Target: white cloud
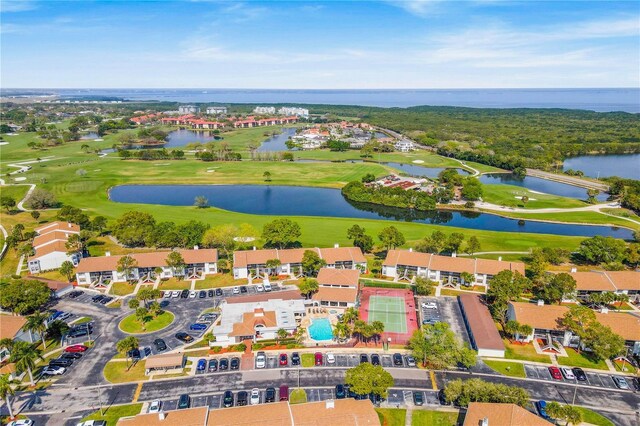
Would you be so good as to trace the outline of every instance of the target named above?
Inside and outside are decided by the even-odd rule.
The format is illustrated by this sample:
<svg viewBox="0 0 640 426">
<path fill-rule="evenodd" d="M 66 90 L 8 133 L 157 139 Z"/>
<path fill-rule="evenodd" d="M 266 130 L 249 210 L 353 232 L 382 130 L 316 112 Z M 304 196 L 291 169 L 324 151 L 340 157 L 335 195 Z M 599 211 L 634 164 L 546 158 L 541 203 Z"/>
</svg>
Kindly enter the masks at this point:
<svg viewBox="0 0 640 426">
<path fill-rule="evenodd" d="M 37 8 L 37 4 L 33 1 L 29 0 L 2 0 L 0 3 L 0 12 L 4 13 L 5 12 L 20 12 L 33 10 Z"/>
<path fill-rule="evenodd" d="M 440 2 L 442 0 L 388 0 L 385 2 L 400 8 L 406 11 L 411 14 L 422 17 L 427 16 L 429 12 L 433 12 L 435 4 Z"/>
</svg>

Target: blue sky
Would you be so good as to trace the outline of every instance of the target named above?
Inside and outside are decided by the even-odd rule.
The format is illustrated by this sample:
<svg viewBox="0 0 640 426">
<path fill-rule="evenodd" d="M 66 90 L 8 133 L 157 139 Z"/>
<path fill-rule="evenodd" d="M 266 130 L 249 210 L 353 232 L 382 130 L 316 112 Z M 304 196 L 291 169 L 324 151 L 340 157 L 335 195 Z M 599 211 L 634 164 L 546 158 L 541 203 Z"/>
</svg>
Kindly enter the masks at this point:
<svg viewBox="0 0 640 426">
<path fill-rule="evenodd" d="M 351 2 L 168 1 L 1 1 L 1 87 L 182 88 L 442 88 L 632 87 L 640 86 L 640 2 L 581 1 L 517 2 L 489 0 L 467 1 L 407 1 Z"/>
</svg>

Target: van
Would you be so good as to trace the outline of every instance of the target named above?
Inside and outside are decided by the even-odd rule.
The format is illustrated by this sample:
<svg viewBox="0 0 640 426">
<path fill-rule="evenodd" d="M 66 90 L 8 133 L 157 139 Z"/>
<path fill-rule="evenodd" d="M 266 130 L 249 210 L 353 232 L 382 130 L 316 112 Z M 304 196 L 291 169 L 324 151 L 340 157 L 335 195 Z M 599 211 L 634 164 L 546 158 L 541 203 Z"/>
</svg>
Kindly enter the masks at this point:
<svg viewBox="0 0 640 426">
<path fill-rule="evenodd" d="M 289 399 L 289 387 L 286 385 L 281 385 L 279 389 L 279 400 L 282 401 L 288 401 Z"/>
<path fill-rule="evenodd" d="M 265 292 L 270 292 L 272 291 L 272 287 L 270 283 L 269 282 L 265 282 L 264 281 L 263 286 Z"/>
</svg>

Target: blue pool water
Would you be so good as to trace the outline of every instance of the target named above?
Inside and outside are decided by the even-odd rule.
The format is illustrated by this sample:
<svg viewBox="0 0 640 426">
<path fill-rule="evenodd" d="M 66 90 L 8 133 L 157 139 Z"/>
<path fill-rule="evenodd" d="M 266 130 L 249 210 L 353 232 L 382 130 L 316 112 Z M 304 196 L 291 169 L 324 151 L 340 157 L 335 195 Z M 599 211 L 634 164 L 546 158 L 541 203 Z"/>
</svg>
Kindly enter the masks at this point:
<svg viewBox="0 0 640 426">
<path fill-rule="evenodd" d="M 312 324 L 308 328 L 311 338 L 317 341 L 331 340 L 333 337 L 332 328 L 329 319 L 325 318 L 318 319 L 312 320 Z"/>
</svg>

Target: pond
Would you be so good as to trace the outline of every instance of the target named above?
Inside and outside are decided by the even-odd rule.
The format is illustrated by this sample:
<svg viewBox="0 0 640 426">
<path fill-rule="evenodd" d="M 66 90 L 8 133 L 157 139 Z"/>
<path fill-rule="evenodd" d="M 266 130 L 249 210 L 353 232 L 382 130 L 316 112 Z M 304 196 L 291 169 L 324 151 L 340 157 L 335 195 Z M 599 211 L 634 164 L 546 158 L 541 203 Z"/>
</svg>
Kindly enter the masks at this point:
<svg viewBox="0 0 640 426">
<path fill-rule="evenodd" d="M 510 173 L 493 173 L 480 176 L 480 181 L 484 184 L 505 184 L 527 188 L 527 189 L 543 193 L 584 200 L 587 200 L 587 189 L 545 179 L 529 176 L 522 178 L 516 176 Z M 602 193 L 597 196 L 598 201 L 606 201 L 608 194 Z"/>
<path fill-rule="evenodd" d="M 219 139 L 221 139 L 220 137 L 215 135 L 212 131 L 204 130 L 195 131 L 191 130 L 181 129 L 170 132 L 167 137 L 167 143 L 163 146 L 166 148 L 182 147 L 195 142 L 204 143 Z"/>
<path fill-rule="evenodd" d="M 294 136 L 296 132 L 296 128 L 283 128 L 281 133 L 273 136 L 265 140 L 258 149 L 257 151 L 262 152 L 287 151 L 286 143 L 288 139 L 292 136 Z"/>
<path fill-rule="evenodd" d="M 400 163 L 390 162 L 383 162 L 379 163 L 392 167 L 412 176 L 421 177 L 437 178 L 440 172 L 446 169 L 446 168 L 437 167 L 431 168 L 413 164 Z M 458 169 L 457 170 L 459 174 L 466 175 L 470 174 L 470 172 L 464 169 Z"/>
<path fill-rule="evenodd" d="M 632 238 L 632 230 L 604 226 L 595 226 L 528 221 L 524 222 L 486 213 L 442 210 L 420 211 L 349 202 L 342 195 L 340 190 L 334 189 L 287 186 L 241 185 L 124 185 L 111 188 L 108 196 L 112 201 L 124 203 L 136 203 L 179 206 L 192 206 L 196 196 L 206 196 L 210 205 L 221 209 L 248 214 L 335 217 L 358 218 L 416 222 L 482 230 L 579 236 L 591 236 L 600 235 L 628 239 Z"/>
<path fill-rule="evenodd" d="M 589 155 L 570 158 L 564 160 L 563 170 L 573 169 L 583 171 L 586 176 L 597 178 L 602 177 L 616 176 L 633 179 L 640 180 L 640 154 L 623 154 L 619 155 Z"/>
</svg>

